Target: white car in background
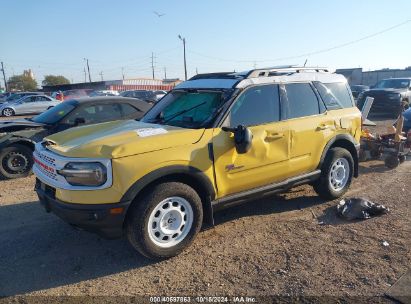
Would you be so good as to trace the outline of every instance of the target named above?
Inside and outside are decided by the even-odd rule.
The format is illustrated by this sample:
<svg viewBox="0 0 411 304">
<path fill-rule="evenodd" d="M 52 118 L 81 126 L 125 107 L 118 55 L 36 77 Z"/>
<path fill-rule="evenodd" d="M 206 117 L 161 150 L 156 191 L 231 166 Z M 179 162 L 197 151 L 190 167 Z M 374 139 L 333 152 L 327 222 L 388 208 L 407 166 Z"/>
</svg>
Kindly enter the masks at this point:
<svg viewBox="0 0 411 304">
<path fill-rule="evenodd" d="M 30 95 L 21 98 L 15 101 L 7 103 L 0 105 L 0 115 L 3 116 L 10 117 L 15 115 L 28 114 L 38 114 L 43 112 L 61 103 L 62 102 L 45 95 Z"/>
<path fill-rule="evenodd" d="M 163 90 L 156 90 L 158 91 L 153 91 L 156 96 L 157 101 L 159 100 L 167 94 L 167 91 Z"/>
</svg>

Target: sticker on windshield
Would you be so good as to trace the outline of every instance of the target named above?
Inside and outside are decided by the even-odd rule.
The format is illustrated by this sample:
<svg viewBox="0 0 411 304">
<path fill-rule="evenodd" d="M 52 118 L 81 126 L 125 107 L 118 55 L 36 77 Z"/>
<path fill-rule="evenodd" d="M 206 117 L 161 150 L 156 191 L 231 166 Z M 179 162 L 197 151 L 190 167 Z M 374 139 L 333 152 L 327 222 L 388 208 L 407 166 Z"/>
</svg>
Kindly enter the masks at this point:
<svg viewBox="0 0 411 304">
<path fill-rule="evenodd" d="M 166 129 L 162 128 L 143 128 L 141 129 L 137 129 L 136 132 L 140 137 L 146 137 L 155 135 L 168 133 L 168 131 Z"/>
</svg>

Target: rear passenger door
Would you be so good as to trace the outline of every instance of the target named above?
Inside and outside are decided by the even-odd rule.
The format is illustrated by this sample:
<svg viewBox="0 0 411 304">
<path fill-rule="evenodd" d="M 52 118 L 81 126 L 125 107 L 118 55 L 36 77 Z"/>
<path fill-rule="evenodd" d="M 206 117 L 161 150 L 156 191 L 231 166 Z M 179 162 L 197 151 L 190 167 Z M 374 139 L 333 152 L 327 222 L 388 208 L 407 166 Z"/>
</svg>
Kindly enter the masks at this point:
<svg viewBox="0 0 411 304">
<path fill-rule="evenodd" d="M 285 113 L 290 130 L 290 176 L 294 176 L 313 171 L 317 168 L 324 147 L 329 138 L 335 133 L 335 127 L 333 119 L 327 113 L 324 105 L 311 83 L 289 83 L 282 86 L 285 92 Z"/>
</svg>

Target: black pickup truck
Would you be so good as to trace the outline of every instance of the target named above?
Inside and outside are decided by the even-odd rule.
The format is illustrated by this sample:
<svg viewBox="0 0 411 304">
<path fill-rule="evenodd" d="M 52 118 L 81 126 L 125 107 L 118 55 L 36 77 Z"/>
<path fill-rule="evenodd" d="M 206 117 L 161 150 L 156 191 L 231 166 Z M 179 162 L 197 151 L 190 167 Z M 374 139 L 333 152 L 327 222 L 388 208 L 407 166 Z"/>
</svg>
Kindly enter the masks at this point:
<svg viewBox="0 0 411 304">
<path fill-rule="evenodd" d="M 409 107 L 411 99 L 411 78 L 393 78 L 389 79 L 385 79 L 380 81 L 373 87 L 369 90 L 359 94 L 357 104 L 360 110 L 361 109 L 367 97 L 373 97 L 374 101 L 369 115 L 374 115 L 378 114 L 390 117 L 391 118 L 397 118 L 402 111 L 402 103 L 405 103 L 405 110 Z"/>
</svg>

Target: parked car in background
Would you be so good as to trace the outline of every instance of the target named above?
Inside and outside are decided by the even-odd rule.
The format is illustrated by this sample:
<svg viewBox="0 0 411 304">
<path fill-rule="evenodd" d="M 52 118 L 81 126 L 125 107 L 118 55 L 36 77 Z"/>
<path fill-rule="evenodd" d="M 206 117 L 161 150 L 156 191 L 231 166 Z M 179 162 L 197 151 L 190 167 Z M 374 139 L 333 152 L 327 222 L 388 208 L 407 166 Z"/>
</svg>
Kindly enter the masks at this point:
<svg viewBox="0 0 411 304">
<path fill-rule="evenodd" d="M 145 90 L 128 90 L 130 91 L 125 91 L 120 93 L 120 95 L 124 97 L 137 98 L 153 104 L 157 101 L 157 98 L 154 92 L 153 91 Z"/>
<path fill-rule="evenodd" d="M 52 107 L 57 105 L 61 102 L 45 95 L 30 95 L 21 98 L 16 101 L 12 102 L 5 103 L 0 106 L 0 115 L 3 116 L 10 117 L 15 115 L 28 114 L 36 114 L 41 113 Z"/>
<path fill-rule="evenodd" d="M 167 91 L 163 90 L 156 90 L 158 91 L 153 91 L 156 96 L 157 101 L 159 100 L 167 94 Z"/>
<path fill-rule="evenodd" d="M 13 94 L 12 92 L 4 92 L 6 93 L 1 93 L 0 96 L 0 103 L 5 102 L 5 100 Z"/>
<path fill-rule="evenodd" d="M 363 85 L 353 85 L 349 88 L 351 88 L 352 94 L 355 100 L 356 99 L 357 99 L 360 93 L 365 92 L 363 91 L 367 91 L 371 88 L 369 86 Z"/>
<path fill-rule="evenodd" d="M 392 78 L 390 79 L 386 79 L 379 82 L 369 90 L 359 94 L 357 104 L 360 110 L 362 108 L 366 98 L 369 97 L 375 98 L 371 108 L 370 115 L 380 114 L 392 118 L 397 118 L 402 110 L 402 103 L 405 102 L 405 108 L 409 108 L 411 93 L 411 78 Z"/>
<path fill-rule="evenodd" d="M 63 91 L 63 94 L 64 100 L 74 99 L 84 97 L 88 97 L 91 92 L 93 92 L 93 90 L 91 89 L 72 89 L 74 90 L 69 90 Z"/>
<path fill-rule="evenodd" d="M 90 97 L 103 96 L 118 96 L 119 94 L 119 92 L 115 90 L 94 90 L 96 91 L 92 91 L 89 95 Z"/>
<path fill-rule="evenodd" d="M 8 97 L 2 101 L 0 101 L 0 105 L 4 103 L 7 103 L 17 101 L 17 100 L 22 98 L 23 97 L 31 95 L 42 95 L 45 93 L 39 92 L 17 92 L 13 93 Z"/>
<path fill-rule="evenodd" d="M 32 153 L 36 142 L 41 141 L 44 137 L 73 127 L 105 122 L 113 120 L 140 119 L 151 106 L 144 101 L 132 98 L 114 97 L 98 97 L 90 98 L 74 99 L 61 103 L 45 112 L 39 115 L 29 119 L 23 119 L 4 121 L 0 121 L 0 179 L 7 179 L 27 176 L 30 172 L 33 164 Z"/>
</svg>

